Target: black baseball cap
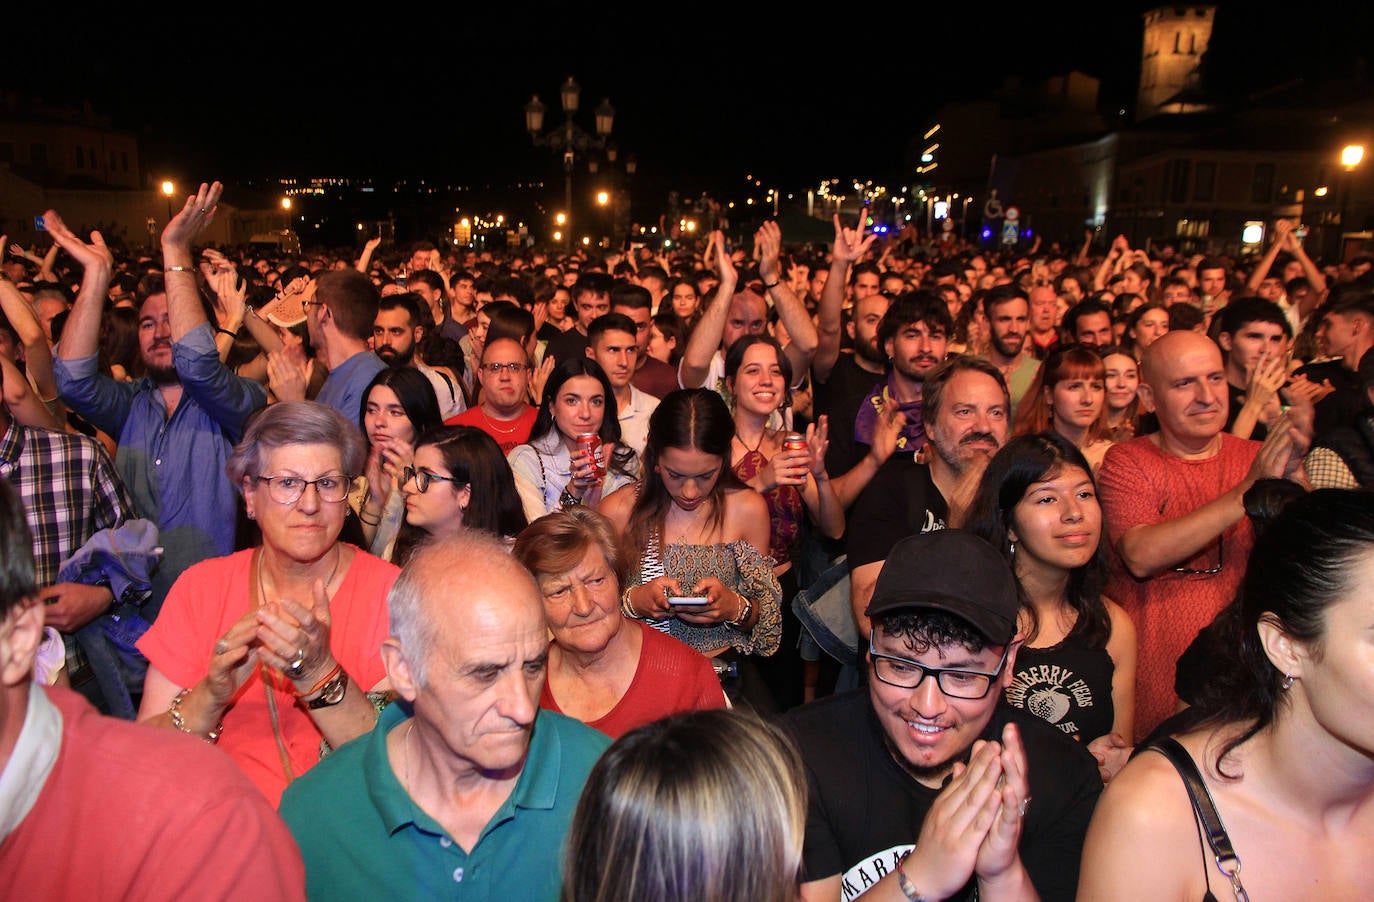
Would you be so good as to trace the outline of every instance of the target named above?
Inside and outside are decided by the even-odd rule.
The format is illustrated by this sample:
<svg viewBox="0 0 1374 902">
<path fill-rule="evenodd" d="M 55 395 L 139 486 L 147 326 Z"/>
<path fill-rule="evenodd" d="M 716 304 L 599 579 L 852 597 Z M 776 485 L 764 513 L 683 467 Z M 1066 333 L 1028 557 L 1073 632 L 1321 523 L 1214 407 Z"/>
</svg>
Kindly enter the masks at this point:
<svg viewBox="0 0 1374 902">
<path fill-rule="evenodd" d="M 946 611 L 968 622 L 994 644 L 1006 645 L 1015 637 L 1020 600 L 1014 575 L 1008 562 L 987 542 L 967 531 L 956 529 L 945 529 L 909 536 L 897 542 L 890 551 L 878 576 L 872 597 L 865 614 L 872 619 L 899 611 L 926 609 Z"/>
</svg>

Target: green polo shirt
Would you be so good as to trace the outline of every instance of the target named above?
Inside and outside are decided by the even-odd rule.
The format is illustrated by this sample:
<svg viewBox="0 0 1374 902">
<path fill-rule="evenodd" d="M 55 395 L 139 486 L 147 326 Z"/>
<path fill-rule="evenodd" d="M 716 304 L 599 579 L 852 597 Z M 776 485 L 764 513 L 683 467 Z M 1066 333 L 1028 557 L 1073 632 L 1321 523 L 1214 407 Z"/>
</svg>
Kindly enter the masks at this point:
<svg viewBox="0 0 1374 902">
<path fill-rule="evenodd" d="M 409 713 L 401 703 L 386 708 L 374 730 L 337 750 L 288 787 L 279 810 L 295 837 L 306 866 L 308 897 L 313 900 L 367 899 L 554 900 L 559 896 L 562 848 L 580 792 L 592 766 L 610 742 L 606 736 L 570 718 L 542 710 L 538 713 L 527 761 L 509 798 L 486 825 L 473 849 L 466 853 L 405 791 L 389 765 L 385 735 L 408 718 Z"/>
</svg>

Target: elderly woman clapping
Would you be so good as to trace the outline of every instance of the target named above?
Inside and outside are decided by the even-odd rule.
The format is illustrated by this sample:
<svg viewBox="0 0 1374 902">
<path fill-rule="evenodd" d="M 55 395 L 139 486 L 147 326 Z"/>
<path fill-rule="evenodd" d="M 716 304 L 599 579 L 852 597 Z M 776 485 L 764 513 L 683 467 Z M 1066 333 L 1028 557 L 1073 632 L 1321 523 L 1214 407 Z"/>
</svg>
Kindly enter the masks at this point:
<svg viewBox="0 0 1374 902">
<path fill-rule="evenodd" d="M 386 596 L 398 568 L 338 539 L 345 518 L 347 494 L 363 464 L 363 439 L 357 428 L 327 406 L 296 400 L 269 406 L 252 421 L 227 464 L 228 476 L 243 492 L 248 516 L 262 528 L 261 546 L 191 566 L 175 583 L 155 623 L 138 644 L 150 662 L 139 719 L 218 743 L 275 804 L 288 783 L 320 759 L 322 739 L 334 748 L 370 730 L 377 716 L 367 691 L 385 688 L 379 645 L 387 635 Z"/>
</svg>

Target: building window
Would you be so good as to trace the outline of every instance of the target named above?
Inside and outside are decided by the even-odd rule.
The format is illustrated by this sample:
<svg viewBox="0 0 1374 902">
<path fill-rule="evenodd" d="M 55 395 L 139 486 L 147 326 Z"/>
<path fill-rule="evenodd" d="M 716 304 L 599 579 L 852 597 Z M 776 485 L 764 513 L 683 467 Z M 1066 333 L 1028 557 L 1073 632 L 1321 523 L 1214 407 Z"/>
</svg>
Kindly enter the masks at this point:
<svg viewBox="0 0 1374 902">
<path fill-rule="evenodd" d="M 1168 199 L 1170 203 L 1180 204 L 1187 202 L 1187 193 L 1191 164 L 1191 160 L 1181 159 L 1172 161 L 1172 171 Z"/>
<path fill-rule="evenodd" d="M 1195 168 L 1193 187 L 1193 198 L 1197 201 L 1212 201 L 1214 196 L 1216 176 L 1216 163 L 1200 161 Z"/>
<path fill-rule="evenodd" d="M 1271 163 L 1260 163 L 1255 165 L 1252 186 L 1251 203 L 1269 203 L 1272 199 L 1275 174 L 1275 165 Z"/>
</svg>

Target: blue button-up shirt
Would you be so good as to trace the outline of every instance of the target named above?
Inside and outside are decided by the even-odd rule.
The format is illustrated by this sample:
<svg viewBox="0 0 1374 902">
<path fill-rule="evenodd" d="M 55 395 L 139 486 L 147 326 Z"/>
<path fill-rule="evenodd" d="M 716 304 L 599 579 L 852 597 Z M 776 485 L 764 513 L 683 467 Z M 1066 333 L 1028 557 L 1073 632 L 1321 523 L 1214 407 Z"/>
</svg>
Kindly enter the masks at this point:
<svg viewBox="0 0 1374 902">
<path fill-rule="evenodd" d="M 60 396 L 71 408 L 118 441 L 116 468 L 132 494 L 138 516 L 157 522 L 164 551 L 162 564 L 154 580 L 149 612 L 155 615 L 167 590 L 184 569 L 202 560 L 231 553 L 235 542 L 237 491 L 225 475 L 225 465 L 249 415 L 267 404 L 266 392 L 258 382 L 237 376 L 219 360 L 211 327 L 201 323 L 173 345 L 173 362 L 184 392 L 170 418 L 156 382 L 146 377 L 130 384 L 99 374 L 96 355 L 53 361 Z"/>
<path fill-rule="evenodd" d="M 316 399 L 320 403 L 325 404 L 335 409 L 353 424 L 359 425 L 364 392 L 375 376 L 388 367 L 373 351 L 359 351 L 337 366 L 331 369 Z"/>
</svg>

